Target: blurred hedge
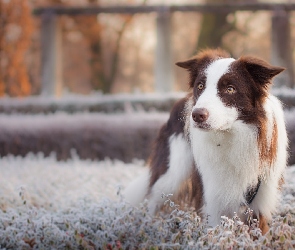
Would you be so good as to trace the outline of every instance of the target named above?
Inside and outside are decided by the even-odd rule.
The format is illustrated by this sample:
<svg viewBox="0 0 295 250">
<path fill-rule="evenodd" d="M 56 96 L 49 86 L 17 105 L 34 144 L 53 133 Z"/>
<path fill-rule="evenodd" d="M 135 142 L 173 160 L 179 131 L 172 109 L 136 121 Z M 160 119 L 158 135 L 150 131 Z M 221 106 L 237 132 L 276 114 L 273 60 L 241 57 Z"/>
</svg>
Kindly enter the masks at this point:
<svg viewBox="0 0 295 250">
<path fill-rule="evenodd" d="M 288 134 L 289 142 L 289 164 L 295 164 L 295 108 L 293 108 L 293 109 L 285 111 L 285 117 L 287 130 Z"/>
<path fill-rule="evenodd" d="M 107 114 L 72 114 L 59 113 L 52 115 L 0 115 L 0 155 L 3 156 L 9 154 L 25 156 L 28 152 L 38 153 L 43 152 L 46 156 L 55 151 L 58 160 L 64 160 L 73 156 L 73 149 L 77 152 L 78 156 L 84 159 L 102 159 L 106 158 L 117 159 L 127 162 L 131 162 L 134 158 L 145 159 L 150 155 L 151 147 L 161 126 L 168 119 L 168 113 L 143 113 L 121 114 L 105 115 Z M 290 143 L 290 153 L 289 164 L 295 164 L 295 108 L 294 110 L 285 112 Z"/>
<path fill-rule="evenodd" d="M 78 156 L 83 159 L 103 159 L 108 158 L 121 160 L 125 162 L 131 162 L 134 158 L 143 159 L 147 159 L 150 152 L 151 146 L 156 137 L 160 127 L 168 117 L 168 114 L 125 115 L 121 114 L 115 115 L 89 114 L 77 114 L 73 115 L 65 114 L 57 114 L 53 115 L 23 116 L 18 115 L 10 116 L 0 115 L 0 155 L 3 156 L 8 154 L 25 156 L 29 152 L 37 153 L 42 151 L 46 157 L 48 155 L 54 151 L 58 160 L 65 160 L 73 156 L 73 150 L 77 152 Z"/>
</svg>

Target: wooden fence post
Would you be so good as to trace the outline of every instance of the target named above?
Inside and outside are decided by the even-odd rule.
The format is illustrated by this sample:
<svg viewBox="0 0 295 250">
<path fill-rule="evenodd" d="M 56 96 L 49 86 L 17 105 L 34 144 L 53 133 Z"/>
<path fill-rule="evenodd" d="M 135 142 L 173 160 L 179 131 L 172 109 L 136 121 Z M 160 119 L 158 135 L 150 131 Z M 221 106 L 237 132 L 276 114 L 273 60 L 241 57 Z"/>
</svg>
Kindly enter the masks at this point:
<svg viewBox="0 0 295 250">
<path fill-rule="evenodd" d="M 294 87 L 294 73 L 292 57 L 291 34 L 290 22 L 289 20 L 290 12 L 283 10 L 274 10 L 272 18 L 272 42 L 271 59 L 272 65 L 284 67 L 287 69 L 277 76 L 274 80 L 274 87 L 280 87 L 284 86 L 289 87 Z"/>
<path fill-rule="evenodd" d="M 174 80 L 173 69 L 172 59 L 171 36 L 171 14 L 169 10 L 158 11 L 157 22 L 157 40 L 156 51 L 155 74 L 155 91 L 161 93 L 168 92 L 172 91 L 173 87 Z"/>
<path fill-rule="evenodd" d="M 42 88 L 41 93 L 42 95 L 51 96 L 61 96 L 63 87 L 62 80 L 62 48 L 61 50 L 62 43 L 61 30 L 58 24 L 58 19 L 54 12 L 49 11 L 42 14 L 41 35 L 41 48 L 42 52 L 41 63 L 41 84 Z"/>
</svg>

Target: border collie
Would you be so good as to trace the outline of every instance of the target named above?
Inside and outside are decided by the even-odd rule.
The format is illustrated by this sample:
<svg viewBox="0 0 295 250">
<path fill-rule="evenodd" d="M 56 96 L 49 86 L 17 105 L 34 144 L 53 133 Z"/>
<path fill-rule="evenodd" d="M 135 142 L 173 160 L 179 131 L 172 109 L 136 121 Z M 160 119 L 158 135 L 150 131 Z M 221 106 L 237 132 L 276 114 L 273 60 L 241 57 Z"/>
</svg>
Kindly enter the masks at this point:
<svg viewBox="0 0 295 250">
<path fill-rule="evenodd" d="M 136 205 L 148 197 L 150 213 L 154 214 L 163 203 L 161 193 L 169 193 L 178 194 L 182 189 L 189 197 L 190 201 L 203 216 L 208 216 L 208 222 L 210 226 L 216 226 L 220 221 L 221 216 L 233 217 L 235 213 L 246 223 L 245 211 L 249 208 L 253 211 L 254 216 L 259 220 L 259 226 L 264 235 L 268 229 L 267 223 L 275 209 L 277 204 L 286 164 L 288 143 L 282 106 L 279 100 L 268 92 L 272 78 L 284 70 L 283 68 L 275 67 L 260 59 L 250 56 L 244 56 L 234 60 L 224 51 L 218 50 L 204 50 L 189 60 L 175 64 L 188 71 L 190 91 L 187 96 L 176 103 L 172 109 L 169 119 L 160 131 L 149 160 L 149 169 L 146 174 L 133 181 L 125 191 L 125 197 L 130 203 Z M 183 189 L 185 183 L 190 183 L 189 188 Z"/>
</svg>

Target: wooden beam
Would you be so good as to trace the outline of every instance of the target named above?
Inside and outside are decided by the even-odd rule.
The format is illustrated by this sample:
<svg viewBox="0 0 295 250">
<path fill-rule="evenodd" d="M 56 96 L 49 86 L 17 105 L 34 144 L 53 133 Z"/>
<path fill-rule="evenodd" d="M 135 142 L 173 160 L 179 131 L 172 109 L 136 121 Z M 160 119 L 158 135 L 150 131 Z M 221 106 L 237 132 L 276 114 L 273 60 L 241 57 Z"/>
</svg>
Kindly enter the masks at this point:
<svg viewBox="0 0 295 250">
<path fill-rule="evenodd" d="M 41 15 L 45 12 L 49 11 L 53 12 L 57 15 L 94 15 L 102 13 L 108 13 L 112 14 L 116 13 L 121 14 L 135 14 L 139 13 L 162 12 L 173 12 L 177 11 L 188 12 L 216 13 L 224 12 L 245 11 L 276 11 L 274 10 L 295 11 L 295 3 L 224 3 L 222 4 L 201 4 L 179 5 L 150 5 L 142 6 L 144 5 L 109 6 L 105 7 L 94 5 L 85 7 L 63 6 L 59 6 L 41 7 L 34 9 L 33 14 L 37 15 Z"/>
</svg>

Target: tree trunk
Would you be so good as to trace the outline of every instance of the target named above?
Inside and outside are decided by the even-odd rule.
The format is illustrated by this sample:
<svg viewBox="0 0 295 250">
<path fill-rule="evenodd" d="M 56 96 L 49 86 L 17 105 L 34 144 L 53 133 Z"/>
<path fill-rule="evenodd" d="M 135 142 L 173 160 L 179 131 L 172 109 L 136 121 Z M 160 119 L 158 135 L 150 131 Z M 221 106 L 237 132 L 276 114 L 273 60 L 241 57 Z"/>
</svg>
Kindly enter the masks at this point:
<svg viewBox="0 0 295 250">
<path fill-rule="evenodd" d="M 196 48 L 196 51 L 199 51 L 200 49 L 211 48 L 223 47 L 222 43 L 222 39 L 225 34 L 231 31 L 236 29 L 235 22 L 229 22 L 227 18 L 231 12 L 221 12 L 216 14 L 212 13 L 204 13 L 203 16 L 201 28 Z M 213 4 L 220 3 L 233 2 L 230 0 L 206 0 L 206 4 Z M 238 0 L 235 2 L 257 2 L 257 0 Z"/>
<path fill-rule="evenodd" d="M 216 48 L 221 46 L 222 44 L 222 38 L 225 33 L 229 31 L 229 25 L 227 21 L 227 15 L 230 13 L 225 13 L 215 14 L 209 13 L 207 14 L 203 14 L 203 19 L 196 50 L 199 51 L 197 50 L 208 48 Z"/>
</svg>

